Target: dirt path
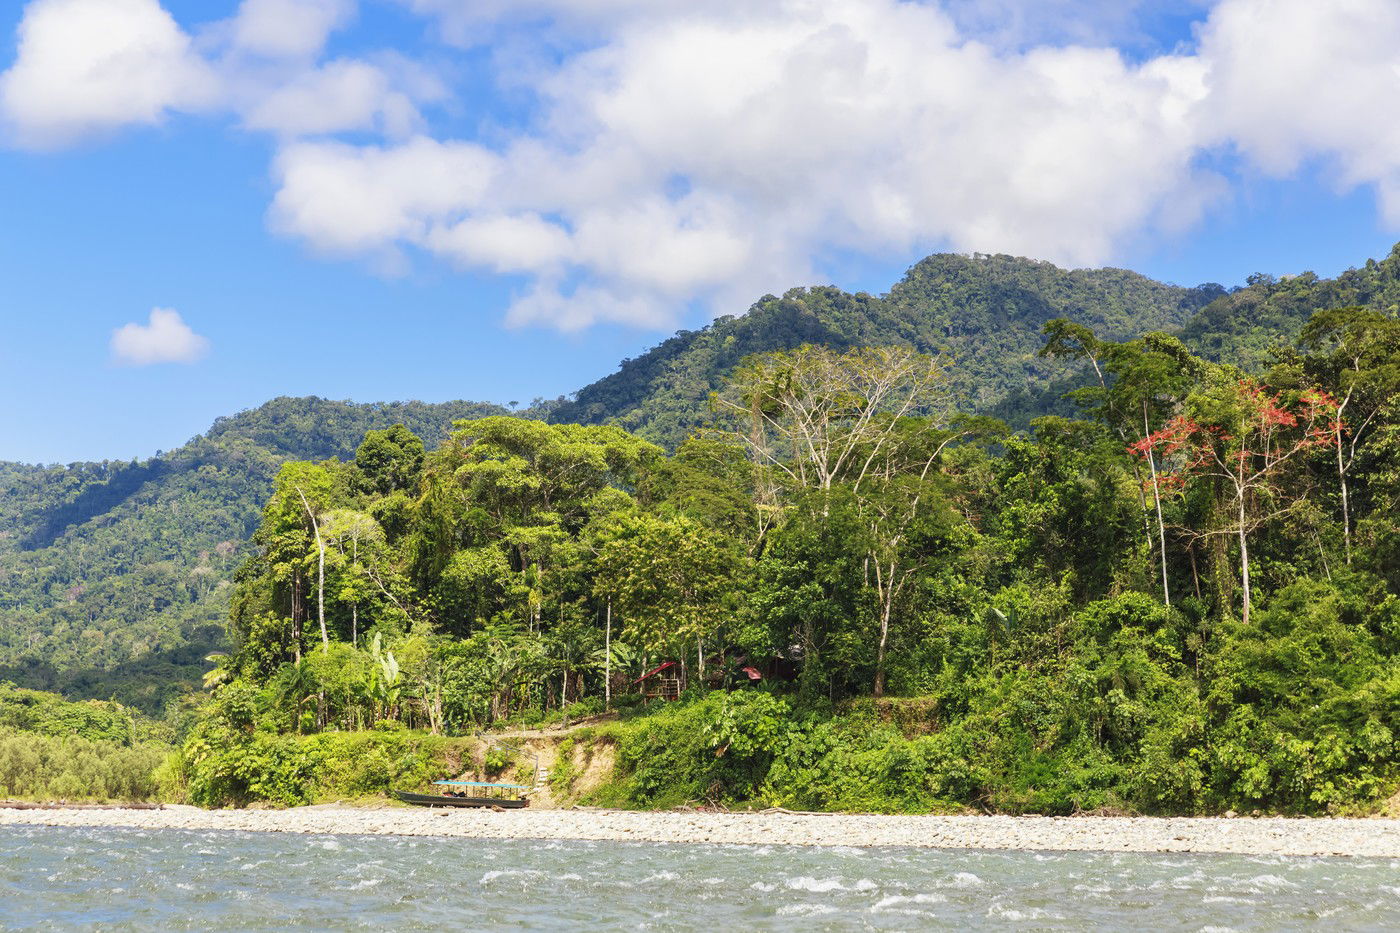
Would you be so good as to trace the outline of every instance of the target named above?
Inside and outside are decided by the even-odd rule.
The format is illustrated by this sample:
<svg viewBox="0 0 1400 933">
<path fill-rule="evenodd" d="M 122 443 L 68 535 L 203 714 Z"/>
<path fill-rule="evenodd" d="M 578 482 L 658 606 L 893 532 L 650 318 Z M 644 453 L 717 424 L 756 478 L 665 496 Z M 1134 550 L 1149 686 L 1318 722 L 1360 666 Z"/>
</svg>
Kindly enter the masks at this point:
<svg viewBox="0 0 1400 933">
<path fill-rule="evenodd" d="M 610 712 L 578 720 L 566 726 L 562 725 L 530 730 L 517 730 L 481 733 L 483 739 L 500 739 L 505 740 L 520 739 L 561 738 L 585 728 L 617 720 L 618 713 Z"/>
</svg>

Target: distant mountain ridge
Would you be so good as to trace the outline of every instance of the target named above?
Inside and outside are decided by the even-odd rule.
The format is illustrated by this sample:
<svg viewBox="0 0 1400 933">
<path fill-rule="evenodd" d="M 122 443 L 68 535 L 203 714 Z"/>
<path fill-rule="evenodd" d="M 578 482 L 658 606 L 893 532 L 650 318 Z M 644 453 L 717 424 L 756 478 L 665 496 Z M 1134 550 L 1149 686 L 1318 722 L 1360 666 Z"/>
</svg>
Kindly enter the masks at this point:
<svg viewBox="0 0 1400 933">
<path fill-rule="evenodd" d="M 508 412 L 500 406 L 479 402 L 357 404 L 313 398 L 282 398 L 218 421 L 181 448 L 150 459 L 42 467 L 0 462 L 0 677 L 77 696 L 113 696 L 150 710 L 198 680 L 204 654 L 221 644 L 227 608 L 226 591 L 281 462 L 351 457 L 367 430 L 403 422 L 431 447 L 445 437 L 453 420 Z M 708 396 L 747 355 L 810 343 L 838 347 L 899 344 L 952 355 L 954 385 L 967 409 L 996 413 L 1018 424 L 1049 410 L 1071 411 L 1058 397 L 1081 377 L 1072 366 L 1038 357 L 1041 325 L 1056 317 L 1070 317 L 1115 340 L 1159 330 L 1177 332 L 1198 354 L 1261 369 L 1274 346 L 1292 339 L 1312 312 L 1357 303 L 1400 316 L 1400 250 L 1399 245 L 1388 256 L 1328 280 L 1309 274 L 1280 279 L 1258 276 L 1232 292 L 1214 284 L 1183 289 L 1121 269 L 1064 270 L 1044 262 L 1001 256 L 935 254 L 917 264 L 883 297 L 820 286 L 761 298 L 746 315 L 722 317 L 702 329 L 680 332 L 567 399 L 518 413 L 559 422 L 614 423 L 663 444 L 674 445 L 706 420 Z"/>
<path fill-rule="evenodd" d="M 829 286 L 789 290 L 783 297 L 764 296 L 742 317 L 722 317 L 701 330 L 683 331 L 639 357 L 624 361 L 617 372 L 580 390 L 574 400 L 557 406 L 550 418 L 558 422 L 614 423 L 671 447 L 704 420 L 706 400 L 745 356 L 812 343 L 842 348 L 860 345 L 905 345 L 927 353 L 947 352 L 952 358 L 953 386 L 966 409 L 991 411 L 1016 392 L 1043 390 L 1066 371 L 1064 364 L 1038 358 L 1043 323 L 1065 316 L 1088 325 L 1107 338 L 1122 339 L 1155 330 L 1177 330 L 1227 291 L 1217 284 L 1187 288 L 1164 284 L 1122 269 L 1064 270 L 1049 263 L 1001 255 L 936 254 L 915 265 L 885 296 L 851 293 Z"/>
</svg>

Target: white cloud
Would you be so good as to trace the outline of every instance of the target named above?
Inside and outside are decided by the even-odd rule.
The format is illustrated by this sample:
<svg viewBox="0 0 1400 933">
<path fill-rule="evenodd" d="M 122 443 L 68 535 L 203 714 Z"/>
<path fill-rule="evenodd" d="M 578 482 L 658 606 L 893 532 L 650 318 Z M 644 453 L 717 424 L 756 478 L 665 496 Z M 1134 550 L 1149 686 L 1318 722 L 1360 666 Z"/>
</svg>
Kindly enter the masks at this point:
<svg viewBox="0 0 1400 933">
<path fill-rule="evenodd" d="M 23 144 L 36 147 L 61 146 L 88 135 L 132 124 L 156 124 L 172 109 L 200 109 L 214 96 L 215 83 L 205 63 L 192 52 L 189 39 L 156 0 L 35 0 L 27 6 L 18 30 L 18 54 L 14 65 L 0 77 L 0 110 Z"/>
<path fill-rule="evenodd" d="M 346 25 L 354 16 L 356 7 L 354 0 L 243 0 L 230 26 L 234 46 L 241 51 L 271 57 L 305 57 L 318 54 L 333 31 Z"/>
<path fill-rule="evenodd" d="M 0 78 L 0 113 L 18 144 L 35 148 L 53 148 L 129 126 L 158 124 L 172 112 L 234 114 L 249 129 L 290 137 L 370 130 L 394 138 L 405 137 L 421 124 L 418 103 L 442 98 L 443 86 L 425 69 L 394 54 L 379 54 L 374 62 L 343 58 L 318 65 L 316 61 L 332 31 L 349 23 L 355 12 L 354 0 L 244 0 L 233 16 L 186 33 L 157 0 L 30 0 L 19 28 L 17 59 Z"/>
<path fill-rule="evenodd" d="M 95 129 L 157 121 L 166 111 L 220 108 L 247 129 L 278 135 L 270 226 L 322 253 L 362 256 L 385 268 L 423 256 L 523 280 L 509 320 L 577 328 L 605 319 L 662 327 L 690 302 L 735 312 L 760 293 L 815 279 L 821 256 L 848 250 L 884 257 L 940 248 L 1019 253 L 1078 266 L 1114 260 L 1134 238 L 1185 231 L 1230 190 L 1226 180 L 1201 167 L 1219 152 L 1235 151 L 1248 169 L 1286 176 L 1306 162 L 1331 166 L 1339 186 L 1374 185 L 1389 220 L 1400 227 L 1400 123 L 1385 119 L 1387 103 L 1400 97 L 1400 3 L 1388 0 L 873 0 L 399 0 L 439 23 L 444 37 L 466 47 L 502 40 L 512 53 L 496 75 L 529 109 L 455 140 L 432 132 L 432 109 L 445 91 L 427 67 L 390 54 L 321 62 L 327 38 L 355 16 L 354 0 L 244 0 L 233 17 L 197 30 L 199 51 L 154 0 L 32 0 L 21 28 L 19 58 L 0 81 L 6 115 L 27 141 L 61 142 Z M 1143 23 L 1198 8 L 1204 11 L 1192 45 L 1144 58 Z M 340 133 L 376 134 L 371 141 L 334 139 Z"/>
<path fill-rule="evenodd" d="M 380 252 L 400 242 L 421 243 L 434 226 L 482 206 L 494 176 L 500 169 L 500 158 L 474 143 L 441 143 L 425 138 L 416 138 L 394 148 L 358 147 L 340 143 L 297 143 L 280 152 L 274 172 L 281 186 L 272 205 L 272 218 L 275 229 L 305 238 L 317 247 L 331 253 Z"/>
<path fill-rule="evenodd" d="M 1339 170 L 1337 179 L 1341 185 L 1376 184 L 1388 222 L 1400 227 L 1400 124 L 1393 117 L 1395 101 L 1400 101 L 1400 4 L 1390 0 L 1230 0 L 1219 7 L 1201 31 L 1200 56 L 1209 66 L 1208 129 L 1213 141 L 1233 144 L 1262 170 L 1282 177 L 1293 173 L 1302 162 L 1319 156 L 1334 159 Z"/>
<path fill-rule="evenodd" d="M 503 274 L 543 274 L 551 270 L 561 270 L 574 251 L 567 231 L 531 212 L 515 215 L 501 214 L 469 217 L 451 225 L 437 225 L 426 232 L 423 245 L 435 252 L 457 258 L 462 264 L 481 266 Z"/>
<path fill-rule="evenodd" d="M 110 344 L 113 361 L 124 365 L 139 366 L 168 362 L 193 363 L 207 355 L 210 345 L 206 338 L 195 333 L 183 320 L 178 312 L 170 309 L 153 308 L 146 324 L 129 323 L 113 331 Z"/>
<path fill-rule="evenodd" d="M 244 116 L 244 125 L 250 129 L 270 131 L 285 136 L 323 135 L 349 131 L 379 130 L 390 137 L 407 136 L 420 121 L 418 110 L 409 96 L 394 89 L 391 77 L 383 69 L 362 61 L 336 60 L 316 69 L 301 73 L 254 99 Z"/>
<path fill-rule="evenodd" d="M 535 277 L 508 317 L 571 328 L 606 319 L 654 325 L 696 298 L 723 312 L 811 275 L 811 258 L 833 247 L 876 253 L 945 244 L 965 250 L 1003 250 L 1082 264 L 1107 258 L 1118 242 L 1160 219 L 1191 220 L 1215 188 L 1192 167 L 1196 146 L 1192 114 L 1204 91 L 1199 61 L 1167 57 L 1136 67 L 1111 50 L 1044 49 L 1018 56 L 965 41 L 952 22 L 936 9 L 888 0 L 792 0 L 747 5 L 741 16 L 705 11 L 667 16 L 623 2 L 541 2 L 533 7 L 611 22 L 609 41 L 571 59 L 536 85 L 546 104 L 536 132 L 516 136 L 497 149 L 419 139 L 399 147 L 300 146 L 279 158 L 275 225 L 324 249 L 380 254 L 408 245 L 469 265 Z M 453 12 L 480 15 L 483 8 L 462 5 Z"/>
</svg>

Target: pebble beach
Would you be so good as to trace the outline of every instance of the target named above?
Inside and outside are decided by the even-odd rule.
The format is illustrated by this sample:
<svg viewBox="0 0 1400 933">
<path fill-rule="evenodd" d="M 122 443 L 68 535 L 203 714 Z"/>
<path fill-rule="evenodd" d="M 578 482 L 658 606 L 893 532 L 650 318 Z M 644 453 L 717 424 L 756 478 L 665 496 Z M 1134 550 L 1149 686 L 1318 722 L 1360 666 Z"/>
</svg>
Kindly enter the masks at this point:
<svg viewBox="0 0 1400 933">
<path fill-rule="evenodd" d="M 786 813 L 650 812 L 603 810 L 529 810 L 377 808 L 324 805 L 280 810 L 210 810 L 174 805 L 157 810 L 81 809 L 0 810 L 0 826 L 114 827 L 147 830 L 211 830 L 305 834 L 426 836 L 488 839 L 628 841 L 666 843 L 1108 852 L 1221 853 L 1260 855 L 1400 858 L 1400 819 L 1072 817 L 998 816 L 908 816 Z"/>
</svg>

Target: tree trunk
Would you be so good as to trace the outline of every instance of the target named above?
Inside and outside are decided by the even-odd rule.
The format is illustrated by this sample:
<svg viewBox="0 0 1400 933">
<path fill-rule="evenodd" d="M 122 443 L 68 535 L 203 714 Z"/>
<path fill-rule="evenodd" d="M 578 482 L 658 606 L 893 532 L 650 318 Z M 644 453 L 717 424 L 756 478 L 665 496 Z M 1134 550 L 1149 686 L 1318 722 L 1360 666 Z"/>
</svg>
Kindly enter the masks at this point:
<svg viewBox="0 0 1400 933">
<path fill-rule="evenodd" d="M 1200 583 L 1194 544 L 1188 546 L 1187 552 L 1191 565 L 1194 592 L 1197 599 L 1201 599 L 1201 594 Z"/>
<path fill-rule="evenodd" d="M 306 497 L 298 485 L 296 488 L 313 527 L 313 531 L 318 549 L 318 621 L 323 644 L 323 649 L 328 655 L 329 649 L 329 642 L 324 613 L 324 584 L 325 546 L 319 530 L 319 525 Z"/>
<path fill-rule="evenodd" d="M 1251 602 L 1251 594 L 1249 562 L 1247 544 L 1245 502 L 1242 494 L 1239 503 L 1238 517 L 1239 521 L 1238 532 L 1240 551 L 1243 596 L 1242 623 L 1248 625 L 1249 621 Z"/>
<path fill-rule="evenodd" d="M 1161 502 L 1161 495 L 1157 473 L 1155 469 L 1155 454 L 1150 447 L 1146 450 L 1154 491 L 1154 501 L 1158 526 L 1162 585 L 1165 605 L 1169 608 L 1171 604 L 1168 577 L 1168 570 L 1164 523 Z M 1147 408 L 1147 404 L 1144 399 L 1143 409 L 1144 417 L 1144 437 L 1151 437 Z"/>
<path fill-rule="evenodd" d="M 889 628 L 893 598 L 893 581 L 894 567 L 890 566 L 890 581 L 880 586 L 881 610 L 880 636 L 877 650 L 876 669 L 873 690 L 873 694 L 877 699 L 883 696 L 885 688 L 885 666 L 887 651 Z M 877 561 L 877 584 L 880 584 L 881 569 Z"/>
<path fill-rule="evenodd" d="M 611 638 L 611 600 L 609 596 L 606 607 L 605 624 L 605 708 L 611 709 L 611 650 L 610 646 Z"/>
<path fill-rule="evenodd" d="M 1345 560 L 1348 565 L 1352 564 L 1351 543 L 1351 534 L 1349 512 L 1349 498 L 1342 444 L 1341 409 L 1339 409 L 1337 423 L 1335 430 L 1336 434 L 1337 464 L 1339 479 L 1344 531 L 1344 550 Z"/>
<path fill-rule="evenodd" d="M 294 657 L 295 663 L 299 664 L 301 660 L 301 578 L 299 570 L 294 571 L 293 580 L 292 632 L 294 645 Z"/>
</svg>

